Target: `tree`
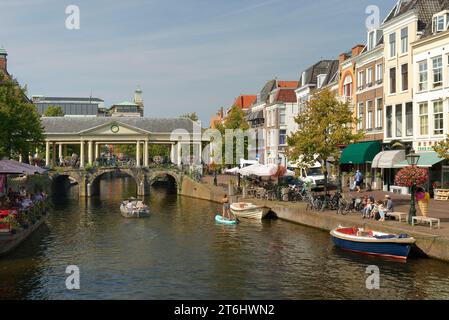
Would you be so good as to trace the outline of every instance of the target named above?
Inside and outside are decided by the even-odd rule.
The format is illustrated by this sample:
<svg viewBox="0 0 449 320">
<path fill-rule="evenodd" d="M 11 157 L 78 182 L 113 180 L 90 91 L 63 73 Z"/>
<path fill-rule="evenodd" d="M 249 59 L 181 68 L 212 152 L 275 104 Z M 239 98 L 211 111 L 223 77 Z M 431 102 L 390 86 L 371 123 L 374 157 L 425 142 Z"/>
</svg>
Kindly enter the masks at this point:
<svg viewBox="0 0 449 320">
<path fill-rule="evenodd" d="M 233 165 L 237 164 L 237 147 L 236 138 L 232 141 L 226 141 L 226 130 L 242 130 L 243 132 L 248 130 L 249 126 L 246 120 L 244 111 L 240 108 L 234 105 L 230 110 L 222 123 L 217 123 L 216 128 L 221 133 L 223 141 L 223 146 L 222 155 L 225 159 L 225 143 L 233 143 Z M 248 152 L 247 148 L 248 144 L 247 138 L 244 142 L 244 150 L 245 154 L 244 155 L 247 159 Z"/>
<path fill-rule="evenodd" d="M 329 158 L 333 157 L 338 164 L 340 156 L 340 146 L 349 144 L 363 138 L 364 132 L 353 133 L 353 127 L 357 120 L 353 116 L 348 104 L 338 101 L 334 93 L 327 89 L 324 89 L 313 94 L 310 100 L 306 102 L 305 108 L 295 119 L 299 129 L 288 137 L 288 143 L 289 147 L 288 154 L 292 161 L 300 161 L 306 164 L 312 164 L 316 161 L 320 161 L 325 178 L 325 192 L 327 192 L 328 174 L 326 163 Z"/>
<path fill-rule="evenodd" d="M 41 124 L 39 115 L 34 105 L 27 100 L 24 89 L 20 87 L 16 81 L 8 78 L 0 72 L 0 157 L 10 157 L 21 154 L 26 162 L 28 158 L 28 153 L 33 151 L 35 147 L 43 142 L 44 138 L 43 129 Z"/>
<path fill-rule="evenodd" d="M 64 113 L 61 107 L 60 106 L 56 106 L 50 105 L 52 106 L 49 106 L 43 115 L 46 117 L 63 117 L 64 115 Z"/>
<path fill-rule="evenodd" d="M 197 114 L 195 113 L 197 112 L 193 112 L 191 113 L 187 113 L 181 116 L 182 118 L 186 118 L 190 119 L 194 122 L 198 122 L 199 118 Z"/>
<path fill-rule="evenodd" d="M 437 143 L 434 147 L 435 152 L 440 156 L 438 157 L 449 160 L 449 135 L 448 135 L 446 140 L 441 141 Z"/>
</svg>

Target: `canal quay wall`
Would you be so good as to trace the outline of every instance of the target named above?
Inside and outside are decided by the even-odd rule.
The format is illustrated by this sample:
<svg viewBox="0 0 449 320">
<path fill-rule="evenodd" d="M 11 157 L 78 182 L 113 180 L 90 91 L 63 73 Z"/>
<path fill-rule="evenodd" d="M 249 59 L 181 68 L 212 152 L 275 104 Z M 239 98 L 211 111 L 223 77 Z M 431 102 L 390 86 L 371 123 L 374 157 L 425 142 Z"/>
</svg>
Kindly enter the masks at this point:
<svg viewBox="0 0 449 320">
<path fill-rule="evenodd" d="M 270 208 L 273 213 L 280 219 L 285 221 L 319 229 L 325 231 L 329 231 L 339 226 L 359 227 L 389 233 L 407 233 L 415 238 L 417 251 L 426 255 L 431 258 L 449 262 L 449 224 L 443 221 L 441 229 L 431 229 L 427 226 L 418 226 L 412 227 L 404 222 L 392 221 L 385 221 L 383 222 L 365 219 L 362 219 L 360 215 L 337 215 L 335 211 L 331 211 L 319 212 L 306 209 L 306 203 L 295 203 L 261 200 L 252 198 L 243 200 L 240 196 L 231 197 L 233 201 L 246 201 L 265 206 Z M 181 195 L 204 200 L 220 203 L 223 196 L 223 192 L 224 188 L 217 187 L 202 183 L 198 183 L 188 177 L 184 177 L 182 182 Z"/>
</svg>

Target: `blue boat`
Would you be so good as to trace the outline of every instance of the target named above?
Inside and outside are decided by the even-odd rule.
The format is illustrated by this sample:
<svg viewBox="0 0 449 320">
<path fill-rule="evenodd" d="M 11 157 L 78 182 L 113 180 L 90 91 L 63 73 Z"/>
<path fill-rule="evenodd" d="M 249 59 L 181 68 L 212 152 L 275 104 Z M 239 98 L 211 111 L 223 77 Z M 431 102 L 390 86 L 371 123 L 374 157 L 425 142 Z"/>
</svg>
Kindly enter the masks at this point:
<svg viewBox="0 0 449 320">
<path fill-rule="evenodd" d="M 237 224 L 238 221 L 236 220 L 230 220 L 226 218 L 223 219 L 222 215 L 216 215 L 215 217 L 215 221 L 218 223 L 229 225 L 233 225 Z"/>
<path fill-rule="evenodd" d="M 404 234 L 391 234 L 374 231 L 368 231 L 361 228 L 348 228 L 340 227 L 332 230 L 330 233 L 336 246 L 340 247 L 340 248 L 362 254 L 386 257 L 396 259 L 406 260 L 409 254 L 411 247 L 416 241 L 414 238 Z"/>
</svg>

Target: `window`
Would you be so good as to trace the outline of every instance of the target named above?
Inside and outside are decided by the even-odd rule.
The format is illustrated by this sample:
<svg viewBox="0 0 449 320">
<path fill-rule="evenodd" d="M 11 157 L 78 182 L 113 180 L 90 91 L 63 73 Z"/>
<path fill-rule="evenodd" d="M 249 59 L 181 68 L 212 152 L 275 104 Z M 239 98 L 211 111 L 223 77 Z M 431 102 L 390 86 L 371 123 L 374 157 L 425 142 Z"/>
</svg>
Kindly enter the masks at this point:
<svg viewBox="0 0 449 320">
<path fill-rule="evenodd" d="M 383 100 L 382 98 L 378 98 L 376 101 L 376 109 L 375 126 L 377 129 L 382 128 L 383 118 L 382 105 L 383 107 Z"/>
<path fill-rule="evenodd" d="M 402 135 L 402 122 L 403 124 L 402 117 L 402 104 L 397 104 L 399 105 L 396 105 L 395 117 L 396 129 L 396 137 L 401 137 Z"/>
<path fill-rule="evenodd" d="M 285 125 L 286 119 L 286 113 L 285 109 L 280 109 L 279 112 L 279 123 L 280 121 L 279 125 Z"/>
<path fill-rule="evenodd" d="M 368 68 L 370 69 L 367 69 L 366 78 L 366 83 L 367 87 L 371 87 L 372 85 L 373 77 L 372 68 Z"/>
<path fill-rule="evenodd" d="M 419 104 L 419 111 L 420 131 L 420 135 L 428 135 L 428 103 L 426 102 Z"/>
<path fill-rule="evenodd" d="M 358 130 L 362 130 L 363 128 L 363 115 L 364 103 L 359 103 L 358 106 L 358 117 L 357 128 Z"/>
<path fill-rule="evenodd" d="M 396 93 L 396 68 L 391 68 L 390 71 L 390 94 L 392 94 Z"/>
<path fill-rule="evenodd" d="M 282 145 L 286 145 L 287 143 L 287 137 L 286 130 L 279 130 L 279 144 Z"/>
<path fill-rule="evenodd" d="M 347 98 L 352 98 L 352 77 L 349 75 L 345 77 L 344 84 L 344 96 Z"/>
<path fill-rule="evenodd" d="M 389 36 L 389 42 L 390 54 L 390 58 L 392 58 L 396 56 L 396 33 L 391 33 Z"/>
<path fill-rule="evenodd" d="M 406 115 L 406 120 L 405 118 L 406 124 L 406 136 L 412 136 L 413 134 L 413 104 L 412 102 L 408 102 L 407 104 L 406 102 L 406 111 L 405 109 Z"/>
<path fill-rule="evenodd" d="M 408 27 L 404 27 L 406 28 L 401 29 L 401 53 L 404 54 L 408 52 Z"/>
<path fill-rule="evenodd" d="M 408 64 L 404 64 L 402 65 L 401 66 L 401 77 L 402 91 L 407 91 L 408 89 Z"/>
<path fill-rule="evenodd" d="M 383 66 L 382 64 L 378 64 L 377 66 L 376 64 L 375 77 L 376 84 L 378 84 L 382 83 L 383 79 Z"/>
<path fill-rule="evenodd" d="M 443 103 L 440 99 L 440 101 L 437 101 L 433 102 L 434 123 L 434 134 L 437 135 L 443 134 L 443 128 L 444 124 L 443 115 Z"/>
<path fill-rule="evenodd" d="M 445 31 L 445 17 L 444 15 L 440 15 L 433 18 L 433 24 L 432 28 L 434 33 Z"/>
<path fill-rule="evenodd" d="M 418 82 L 418 91 L 423 91 L 427 90 L 428 76 L 428 72 L 427 61 L 422 61 L 418 63 Z"/>
<path fill-rule="evenodd" d="M 432 59 L 433 73 L 433 88 L 436 88 L 442 86 L 442 56 L 439 56 Z"/>
<path fill-rule="evenodd" d="M 367 101 L 367 110 L 366 125 L 366 129 L 368 130 L 372 130 L 373 126 L 373 101 Z"/>
<path fill-rule="evenodd" d="M 370 31 L 368 35 L 368 50 L 372 50 L 376 45 L 376 32 L 374 31 Z"/>
<path fill-rule="evenodd" d="M 386 106 L 386 134 L 388 138 L 391 138 L 392 136 L 392 106 Z"/>
<path fill-rule="evenodd" d="M 320 74 L 322 75 L 318 75 L 317 78 L 317 87 L 318 89 L 322 87 L 323 84 L 325 79 L 326 79 L 326 74 Z"/>
<path fill-rule="evenodd" d="M 358 90 L 363 90 L 364 86 L 364 73 L 365 72 L 361 71 L 359 72 L 358 73 L 358 78 L 357 82 Z"/>
</svg>

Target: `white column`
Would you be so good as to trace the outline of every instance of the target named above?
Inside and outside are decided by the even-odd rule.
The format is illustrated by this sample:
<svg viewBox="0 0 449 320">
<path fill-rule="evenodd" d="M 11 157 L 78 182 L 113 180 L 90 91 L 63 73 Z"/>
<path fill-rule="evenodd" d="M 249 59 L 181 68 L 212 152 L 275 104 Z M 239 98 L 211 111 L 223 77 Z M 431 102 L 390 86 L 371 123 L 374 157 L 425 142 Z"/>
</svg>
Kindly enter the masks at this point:
<svg viewBox="0 0 449 320">
<path fill-rule="evenodd" d="M 97 141 L 95 144 L 95 157 L 94 161 L 95 160 L 99 158 L 99 144 Z"/>
<path fill-rule="evenodd" d="M 180 166 L 182 165 L 182 147 L 181 142 L 178 142 L 177 145 L 177 165 Z"/>
<path fill-rule="evenodd" d="M 141 165 L 141 149 L 140 151 L 141 146 L 141 142 L 139 141 L 137 141 L 136 148 L 136 167 L 140 167 Z"/>
<path fill-rule="evenodd" d="M 175 145 L 173 144 L 171 144 L 170 157 L 170 161 L 173 165 L 175 162 Z"/>
<path fill-rule="evenodd" d="M 50 142 L 48 141 L 46 141 L 46 166 L 49 166 L 50 164 Z"/>
<path fill-rule="evenodd" d="M 149 150 L 148 140 L 145 140 L 144 151 L 144 166 L 147 167 L 148 167 Z"/>
<path fill-rule="evenodd" d="M 93 163 L 93 141 L 88 141 L 88 161 L 89 165 L 92 165 Z"/>
<path fill-rule="evenodd" d="M 80 168 L 84 168 L 85 157 L 84 150 L 84 141 L 81 141 L 80 144 Z"/>
<path fill-rule="evenodd" d="M 52 145 L 52 166 L 56 166 L 56 142 L 53 142 Z"/>
<path fill-rule="evenodd" d="M 59 144 L 59 151 L 58 149 L 59 153 L 59 156 L 60 164 L 62 164 L 64 156 L 63 155 L 63 145 L 61 144 Z"/>
<path fill-rule="evenodd" d="M 197 164 L 201 164 L 202 162 L 202 152 L 201 147 L 202 147 L 201 143 L 197 143 L 195 149 L 198 149 L 197 154 L 194 156 L 198 157 L 196 165 Z"/>
</svg>

